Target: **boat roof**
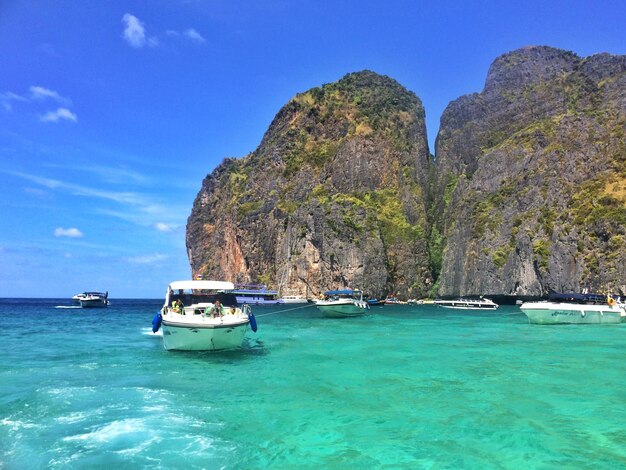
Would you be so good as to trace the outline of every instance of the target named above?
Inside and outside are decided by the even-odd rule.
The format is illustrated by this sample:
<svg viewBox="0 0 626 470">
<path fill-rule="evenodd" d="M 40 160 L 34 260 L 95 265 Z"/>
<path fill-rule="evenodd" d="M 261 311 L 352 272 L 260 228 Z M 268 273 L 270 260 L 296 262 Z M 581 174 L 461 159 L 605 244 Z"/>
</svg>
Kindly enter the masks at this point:
<svg viewBox="0 0 626 470">
<path fill-rule="evenodd" d="M 324 292 L 324 295 L 351 295 L 355 293 L 356 292 L 360 292 L 360 290 L 342 289 L 344 290 L 333 290 Z"/>
<path fill-rule="evenodd" d="M 169 284 L 169 289 L 174 290 L 230 290 L 234 289 L 234 284 L 230 282 L 225 281 L 203 280 L 187 280 L 185 281 L 174 281 Z"/>
</svg>

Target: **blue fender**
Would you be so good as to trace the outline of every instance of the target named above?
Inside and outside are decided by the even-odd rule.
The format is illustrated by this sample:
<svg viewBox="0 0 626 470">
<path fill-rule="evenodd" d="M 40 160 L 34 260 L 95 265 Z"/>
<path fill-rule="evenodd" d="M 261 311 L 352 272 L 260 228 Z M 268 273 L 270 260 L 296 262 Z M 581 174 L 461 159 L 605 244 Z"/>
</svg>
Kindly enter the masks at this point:
<svg viewBox="0 0 626 470">
<path fill-rule="evenodd" d="M 162 317 L 161 313 L 157 313 L 153 318 L 152 323 L 152 329 L 153 333 L 155 333 L 160 329 L 162 321 Z"/>
<path fill-rule="evenodd" d="M 248 316 L 250 323 L 251 328 L 253 332 L 256 332 L 257 330 L 257 325 L 256 320 L 253 314 L 251 312 Z"/>
</svg>

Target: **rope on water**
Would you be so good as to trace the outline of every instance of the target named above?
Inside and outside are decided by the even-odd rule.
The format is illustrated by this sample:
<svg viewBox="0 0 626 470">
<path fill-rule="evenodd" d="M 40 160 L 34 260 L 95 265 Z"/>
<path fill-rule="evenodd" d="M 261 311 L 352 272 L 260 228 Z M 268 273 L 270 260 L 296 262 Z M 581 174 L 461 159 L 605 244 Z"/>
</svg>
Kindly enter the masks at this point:
<svg viewBox="0 0 626 470">
<path fill-rule="evenodd" d="M 288 309 L 280 310 L 263 314 L 257 315 L 254 316 L 258 318 L 278 313 L 280 313 L 297 310 L 301 309 L 306 308 L 314 307 L 316 305 L 312 303 L 309 303 L 305 305 L 300 307 L 296 307 Z"/>
</svg>

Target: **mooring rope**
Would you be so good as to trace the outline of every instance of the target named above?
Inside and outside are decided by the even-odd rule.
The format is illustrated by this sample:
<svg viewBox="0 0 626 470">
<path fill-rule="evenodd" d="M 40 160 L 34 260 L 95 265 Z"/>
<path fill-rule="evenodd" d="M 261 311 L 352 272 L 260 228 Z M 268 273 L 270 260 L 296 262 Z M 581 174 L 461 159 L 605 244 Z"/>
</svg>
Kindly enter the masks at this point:
<svg viewBox="0 0 626 470">
<path fill-rule="evenodd" d="M 306 308 L 314 307 L 316 305 L 312 303 L 308 303 L 305 305 L 300 307 L 296 307 L 288 309 L 280 310 L 272 312 L 262 314 L 258 315 L 255 314 L 255 317 L 259 318 L 265 316 L 271 315 L 273 314 L 287 312 L 301 309 Z"/>
</svg>

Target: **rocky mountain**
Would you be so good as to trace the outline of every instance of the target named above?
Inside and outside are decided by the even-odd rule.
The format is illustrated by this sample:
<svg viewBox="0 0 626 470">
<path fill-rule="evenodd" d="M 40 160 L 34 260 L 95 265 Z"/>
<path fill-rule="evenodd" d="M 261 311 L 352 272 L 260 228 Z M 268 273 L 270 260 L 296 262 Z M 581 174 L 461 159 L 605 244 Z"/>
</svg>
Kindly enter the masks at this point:
<svg viewBox="0 0 626 470">
<path fill-rule="evenodd" d="M 433 282 L 428 256 L 429 225 L 427 218 L 429 156 L 422 103 L 417 97 L 390 78 L 366 71 L 347 75 L 337 82 L 312 89 L 293 98 L 277 114 L 256 150 L 245 158 L 226 160 L 204 180 L 188 221 L 187 244 L 192 273 L 242 283 L 261 283 L 290 292 L 313 295 L 330 288 L 359 287 L 376 296 L 398 290 L 404 296 L 424 296 Z"/>
<path fill-rule="evenodd" d="M 433 160 L 427 146 L 423 107 L 418 97 L 390 78 L 367 71 L 350 74 L 340 80 L 297 95 L 278 112 L 257 149 L 245 158 L 226 160 L 204 179 L 187 224 L 187 245 L 192 274 L 247 283 L 260 283 L 289 292 L 313 295 L 330 288 L 359 287 L 376 296 L 393 293 L 401 297 L 477 295 L 538 296 L 550 290 L 568 291 L 613 289 L 626 293 L 626 57 L 603 54 L 582 58 L 570 52 L 548 47 L 528 47 L 499 56 L 489 69 L 483 91 L 455 99 L 443 112 Z"/>
<path fill-rule="evenodd" d="M 496 59 L 490 68 L 483 92 L 462 97 L 451 103 L 444 112 L 436 145 L 437 172 L 433 186 L 436 218 L 435 231 L 441 233 L 444 245 L 438 293 L 445 296 L 474 294 L 541 295 L 550 290 L 569 291 L 615 289 L 626 293 L 626 57 L 601 54 L 582 59 L 573 53 L 547 47 L 528 47 L 506 54 Z"/>
</svg>

